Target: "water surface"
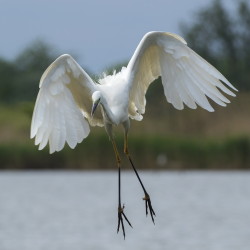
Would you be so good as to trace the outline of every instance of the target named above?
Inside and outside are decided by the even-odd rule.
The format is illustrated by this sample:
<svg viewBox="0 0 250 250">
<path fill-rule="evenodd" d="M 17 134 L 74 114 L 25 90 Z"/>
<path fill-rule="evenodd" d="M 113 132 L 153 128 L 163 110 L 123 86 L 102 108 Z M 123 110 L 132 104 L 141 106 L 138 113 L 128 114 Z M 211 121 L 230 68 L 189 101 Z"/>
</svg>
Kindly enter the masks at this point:
<svg viewBox="0 0 250 250">
<path fill-rule="evenodd" d="M 122 172 L 122 201 L 125 205 L 125 213 L 133 225 L 133 229 L 126 225 L 126 240 L 124 241 L 121 233 L 116 234 L 117 220 L 117 172 L 0 172 L 0 250 L 93 250 L 97 249 L 112 250 L 134 249 L 139 250 L 156 250 L 160 249 L 181 250 L 249 250 L 250 244 L 250 172 L 142 172 L 141 177 L 152 199 L 152 203 L 156 214 L 156 225 L 152 223 L 150 217 L 146 218 L 142 191 L 133 172 Z"/>
</svg>

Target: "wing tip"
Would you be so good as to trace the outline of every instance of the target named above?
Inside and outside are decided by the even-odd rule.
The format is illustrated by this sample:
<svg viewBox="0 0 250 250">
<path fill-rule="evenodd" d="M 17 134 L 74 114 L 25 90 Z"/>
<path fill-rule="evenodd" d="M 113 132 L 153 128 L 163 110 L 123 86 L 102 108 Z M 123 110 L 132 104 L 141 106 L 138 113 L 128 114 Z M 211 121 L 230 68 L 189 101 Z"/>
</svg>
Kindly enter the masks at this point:
<svg viewBox="0 0 250 250">
<path fill-rule="evenodd" d="M 33 139 L 35 137 L 36 133 L 32 130 L 30 132 L 30 139 Z"/>
<path fill-rule="evenodd" d="M 237 88 L 235 88 L 225 77 L 224 79 L 218 79 L 223 82 L 222 83 L 228 86 L 232 89 L 237 92 L 239 92 Z M 232 91 L 232 96 L 237 96 L 233 93 Z"/>
</svg>

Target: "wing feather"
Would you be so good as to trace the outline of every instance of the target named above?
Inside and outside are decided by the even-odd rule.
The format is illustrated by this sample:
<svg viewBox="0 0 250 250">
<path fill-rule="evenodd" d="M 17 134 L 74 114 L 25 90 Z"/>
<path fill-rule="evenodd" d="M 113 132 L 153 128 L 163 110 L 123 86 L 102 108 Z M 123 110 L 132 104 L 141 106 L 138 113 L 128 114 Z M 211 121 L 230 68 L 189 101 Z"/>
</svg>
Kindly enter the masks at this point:
<svg viewBox="0 0 250 250">
<path fill-rule="evenodd" d="M 184 109 L 184 104 L 193 109 L 197 108 L 197 104 L 210 112 L 214 111 L 207 98 L 208 97 L 221 106 L 225 106 L 230 102 L 220 91 L 232 96 L 236 95 L 227 87 L 237 91 L 229 81 L 215 68 L 191 49 L 187 45 L 184 39 L 175 34 L 163 32 L 150 32 L 145 35 L 139 44 L 130 61 L 127 68 L 129 76 L 129 89 L 130 93 L 129 108 L 129 113 L 130 117 L 136 119 L 142 115 L 145 111 L 146 100 L 145 99 L 145 94 L 151 82 L 161 76 L 165 95 L 168 102 L 172 104 L 176 109 Z"/>
<path fill-rule="evenodd" d="M 62 150 L 66 141 L 70 147 L 73 148 L 85 138 L 89 135 L 89 124 L 103 126 L 103 120 L 100 113 L 93 118 L 90 115 L 92 103 L 91 96 L 93 92 L 97 90 L 97 86 L 82 68 L 78 65 L 70 55 L 62 55 L 50 65 L 41 78 L 39 87 L 40 87 L 33 114 L 31 126 L 31 138 L 35 137 L 35 144 L 39 146 L 39 150 L 43 149 L 49 142 L 50 152 L 51 153 Z"/>
<path fill-rule="evenodd" d="M 216 79 L 212 79 L 211 77 L 208 76 L 208 78 L 210 78 L 210 81 L 209 81 L 201 74 L 200 73 L 194 65 L 189 62 L 187 62 L 187 63 L 192 70 L 189 71 L 189 73 L 194 80 L 196 85 L 200 87 L 203 92 L 206 93 L 207 96 L 218 104 L 222 106 L 226 106 L 225 102 L 226 103 L 230 103 L 230 101 L 218 91 L 218 89 L 211 83 L 216 81 Z"/>
</svg>

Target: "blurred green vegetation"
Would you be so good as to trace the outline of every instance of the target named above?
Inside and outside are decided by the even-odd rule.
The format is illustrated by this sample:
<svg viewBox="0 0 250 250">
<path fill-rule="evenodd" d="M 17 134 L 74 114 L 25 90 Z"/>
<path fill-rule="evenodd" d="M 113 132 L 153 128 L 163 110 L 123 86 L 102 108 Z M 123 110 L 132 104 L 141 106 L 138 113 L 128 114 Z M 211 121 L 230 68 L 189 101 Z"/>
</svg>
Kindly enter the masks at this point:
<svg viewBox="0 0 250 250">
<path fill-rule="evenodd" d="M 182 25 L 183 35 L 191 47 L 219 69 L 240 91 L 235 98 L 229 98 L 233 102 L 225 108 L 212 104 L 216 110 L 213 114 L 199 108 L 195 110 L 185 109 L 181 111 L 176 110 L 166 102 L 160 78 L 151 85 L 147 94 L 147 110 L 142 122 L 132 121 L 129 142 L 132 157 L 139 168 L 152 169 L 250 169 L 250 92 L 250 70 L 250 51 L 249 47 L 250 35 L 250 8 L 246 1 L 236 2 L 235 12 L 228 11 L 221 1 L 216 0 L 205 9 L 199 11 L 191 24 Z M 61 152 L 50 155 L 47 148 L 39 152 L 33 141 L 29 139 L 30 124 L 35 100 L 38 92 L 39 79 L 46 68 L 59 54 L 45 42 L 36 41 L 19 54 L 15 60 L 11 61 L 0 58 L 0 158 L 1 162 L 0 169 L 115 169 L 115 159 L 111 144 L 103 128 L 92 128 L 90 135 L 72 151 L 67 145 Z M 123 149 L 123 140 L 122 129 L 115 129 L 117 142 L 121 153 Z M 109 74 L 115 69 L 119 70 L 125 64 L 121 64 L 106 70 Z M 127 160 L 123 155 L 123 167 L 130 167 Z"/>
</svg>

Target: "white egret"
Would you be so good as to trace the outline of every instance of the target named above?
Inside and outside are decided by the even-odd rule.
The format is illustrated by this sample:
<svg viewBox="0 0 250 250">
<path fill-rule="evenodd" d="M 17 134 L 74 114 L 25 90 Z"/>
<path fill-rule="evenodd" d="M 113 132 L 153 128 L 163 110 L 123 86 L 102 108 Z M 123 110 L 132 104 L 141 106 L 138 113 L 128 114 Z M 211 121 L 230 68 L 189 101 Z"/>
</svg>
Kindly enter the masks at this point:
<svg viewBox="0 0 250 250">
<path fill-rule="evenodd" d="M 164 91 L 167 101 L 180 110 L 184 108 L 184 104 L 190 108 L 195 109 L 198 105 L 210 112 L 214 110 L 208 101 L 207 96 L 222 107 L 230 102 L 220 91 L 232 96 L 236 95 L 224 85 L 236 90 L 222 74 L 190 48 L 182 37 L 175 34 L 163 32 L 149 32 L 142 39 L 127 66 L 122 68 L 120 72 L 105 76 L 96 83 L 89 76 L 70 55 L 63 55 L 56 59 L 47 69 L 42 76 L 40 82 L 40 90 L 35 105 L 31 127 L 31 138 L 35 137 L 35 143 L 41 151 L 49 142 L 50 153 L 62 150 L 66 141 L 71 148 L 75 148 L 77 144 L 87 137 L 90 131 L 89 125 L 94 126 L 104 126 L 114 148 L 118 169 L 118 224 L 117 233 L 121 225 L 125 239 L 124 218 L 131 227 L 131 225 L 124 213 L 124 208 L 121 204 L 121 188 L 120 177 L 121 159 L 117 149 L 112 130 L 112 126 L 122 124 L 124 128 L 124 152 L 128 158 L 141 185 L 145 196 L 146 214 L 150 213 L 153 223 L 155 214 L 152 207 L 150 197 L 143 184 L 133 163 L 128 150 L 128 132 L 130 125 L 130 119 L 142 120 L 146 104 L 145 95 L 150 83 L 161 76 Z"/>
</svg>

